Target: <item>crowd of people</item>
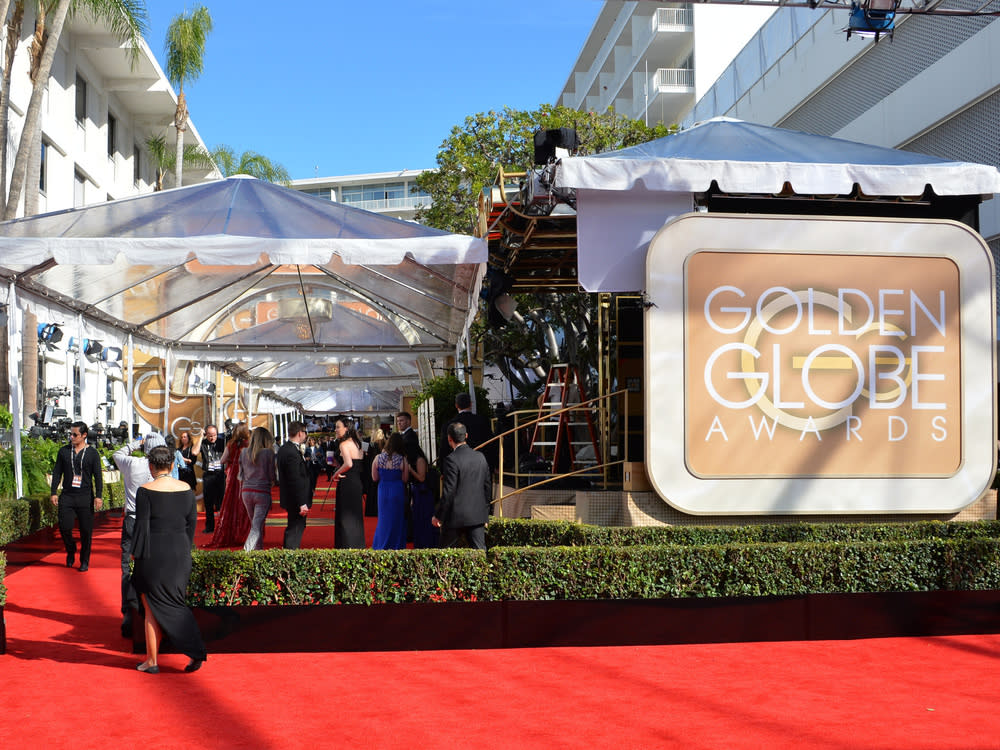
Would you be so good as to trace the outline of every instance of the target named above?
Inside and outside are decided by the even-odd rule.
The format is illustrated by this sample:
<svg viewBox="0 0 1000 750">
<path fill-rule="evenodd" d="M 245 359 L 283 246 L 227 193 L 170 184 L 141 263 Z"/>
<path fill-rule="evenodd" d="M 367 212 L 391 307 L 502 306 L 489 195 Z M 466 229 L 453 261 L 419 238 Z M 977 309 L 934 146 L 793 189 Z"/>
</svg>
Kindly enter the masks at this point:
<svg viewBox="0 0 1000 750">
<path fill-rule="evenodd" d="M 262 550 L 264 524 L 272 504 L 272 489 L 278 486 L 280 507 L 288 514 L 282 547 L 295 550 L 300 546 L 320 474 L 325 474 L 336 491 L 334 547 L 365 548 L 365 516 L 378 516 L 372 547 L 379 550 L 464 545 L 485 550 L 485 526 L 491 510 L 493 473 L 496 469 L 496 444 L 473 450 L 493 436 L 486 418 L 471 411 L 470 395 L 460 392 L 455 401 L 457 413 L 441 432 L 439 470 L 428 461 L 408 412 L 400 411 L 389 434 L 379 429 L 365 441 L 348 417 L 337 417 L 330 439 L 309 435 L 306 424 L 297 420 L 288 425 L 288 439 L 279 447 L 268 428 L 236 424 L 223 436 L 214 424 L 197 433 L 182 431 L 178 437 L 153 432 L 122 446 L 112 457 L 122 476 L 126 498 L 121 534 L 121 635 L 133 635 L 132 611 L 141 612 L 147 645 L 146 659 L 136 667 L 147 674 L 158 674 L 159 644 L 164 634 L 190 659 L 185 671 L 199 670 L 207 655 L 185 598 L 197 517 L 195 468 L 200 467 L 205 517 L 204 533 L 213 533 L 208 546 Z M 95 508 L 101 508 L 103 484 L 99 454 L 87 443 L 88 429 L 84 422 L 72 423 L 69 444 L 60 449 L 52 475 L 51 500 L 58 509 L 59 528 L 66 550 L 66 566 L 74 566 L 79 551 L 80 572 L 88 571 Z M 79 549 L 72 535 L 77 524 L 80 536 Z"/>
</svg>

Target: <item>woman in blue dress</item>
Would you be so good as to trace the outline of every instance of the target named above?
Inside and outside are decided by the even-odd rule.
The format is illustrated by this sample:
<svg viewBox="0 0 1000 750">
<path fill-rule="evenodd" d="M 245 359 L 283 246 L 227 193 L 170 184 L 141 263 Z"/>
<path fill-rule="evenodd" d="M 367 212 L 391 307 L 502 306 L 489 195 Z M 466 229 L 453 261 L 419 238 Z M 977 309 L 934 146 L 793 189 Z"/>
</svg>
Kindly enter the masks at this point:
<svg viewBox="0 0 1000 750">
<path fill-rule="evenodd" d="M 409 480 L 409 475 L 404 443 L 400 433 L 396 432 L 390 436 L 382 453 L 378 455 L 372 465 L 372 480 L 378 484 L 378 519 L 372 547 L 377 550 L 384 549 L 402 549 L 406 547 L 406 521 L 405 516 L 406 484 Z"/>
</svg>

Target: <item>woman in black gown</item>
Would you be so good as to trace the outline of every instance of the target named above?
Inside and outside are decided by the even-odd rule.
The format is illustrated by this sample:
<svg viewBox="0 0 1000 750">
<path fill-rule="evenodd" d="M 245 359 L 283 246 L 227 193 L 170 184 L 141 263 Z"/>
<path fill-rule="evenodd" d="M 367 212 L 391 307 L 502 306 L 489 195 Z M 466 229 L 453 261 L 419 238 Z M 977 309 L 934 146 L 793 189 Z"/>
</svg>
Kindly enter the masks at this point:
<svg viewBox="0 0 1000 750">
<path fill-rule="evenodd" d="M 200 668 L 207 654 L 193 614 L 186 604 L 186 594 L 192 566 L 191 553 L 197 516 L 195 496 L 188 484 L 170 477 L 175 455 L 164 445 L 151 450 L 148 457 L 152 480 L 138 488 L 136 495 L 136 521 L 131 553 L 134 560 L 133 582 L 145 612 L 146 660 L 136 666 L 139 671 L 154 674 L 159 672 L 158 660 L 161 637 L 165 634 L 176 649 L 191 658 L 184 671 L 193 672 Z"/>
<path fill-rule="evenodd" d="M 361 442 L 356 430 L 343 418 L 338 418 L 335 424 L 335 433 L 340 445 L 341 463 L 334 474 L 333 479 L 336 483 L 335 540 L 335 548 L 362 548 L 366 546 L 365 539 L 362 483 L 360 474 L 362 461 Z"/>
</svg>

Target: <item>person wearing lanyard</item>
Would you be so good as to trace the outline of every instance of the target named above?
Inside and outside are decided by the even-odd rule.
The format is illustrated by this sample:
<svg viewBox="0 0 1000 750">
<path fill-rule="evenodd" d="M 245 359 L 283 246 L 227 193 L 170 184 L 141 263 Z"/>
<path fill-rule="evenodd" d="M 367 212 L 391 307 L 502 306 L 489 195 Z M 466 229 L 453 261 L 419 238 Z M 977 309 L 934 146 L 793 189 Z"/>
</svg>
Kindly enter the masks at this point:
<svg viewBox="0 0 1000 750">
<path fill-rule="evenodd" d="M 203 474 L 203 498 L 205 509 L 205 533 L 214 532 L 215 526 L 215 512 L 221 508 L 225 490 L 225 472 L 222 465 L 222 458 L 225 447 L 225 439 L 219 436 L 216 425 L 206 425 L 203 442 L 201 443 L 200 456 Z"/>
<path fill-rule="evenodd" d="M 51 485 L 51 502 L 58 507 L 58 525 L 66 550 L 66 567 L 72 567 L 75 561 L 77 548 L 72 534 L 74 521 L 78 521 L 80 530 L 80 572 L 86 572 L 89 568 L 94 519 L 94 508 L 102 508 L 103 476 L 100 458 L 95 448 L 87 445 L 88 428 L 85 422 L 72 422 L 70 429 L 70 443 L 59 450 L 53 470 Z M 62 494 L 57 494 L 60 483 L 62 487 Z"/>
</svg>

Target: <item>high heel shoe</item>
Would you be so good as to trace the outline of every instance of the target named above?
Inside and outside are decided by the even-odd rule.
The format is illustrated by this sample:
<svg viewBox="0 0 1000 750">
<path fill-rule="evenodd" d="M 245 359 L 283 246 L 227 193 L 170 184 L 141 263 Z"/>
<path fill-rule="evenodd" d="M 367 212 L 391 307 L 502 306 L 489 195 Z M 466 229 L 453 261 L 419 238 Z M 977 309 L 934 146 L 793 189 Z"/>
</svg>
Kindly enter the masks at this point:
<svg viewBox="0 0 1000 750">
<path fill-rule="evenodd" d="M 147 673 L 148 674 L 158 674 L 160 670 L 159 669 L 158 665 L 152 664 L 147 663 L 149 662 L 144 662 L 137 665 L 136 668 L 138 671 Z"/>
<path fill-rule="evenodd" d="M 199 670 L 205 660 L 201 659 L 192 658 L 189 662 L 184 668 L 184 672 L 191 673 Z"/>
</svg>

